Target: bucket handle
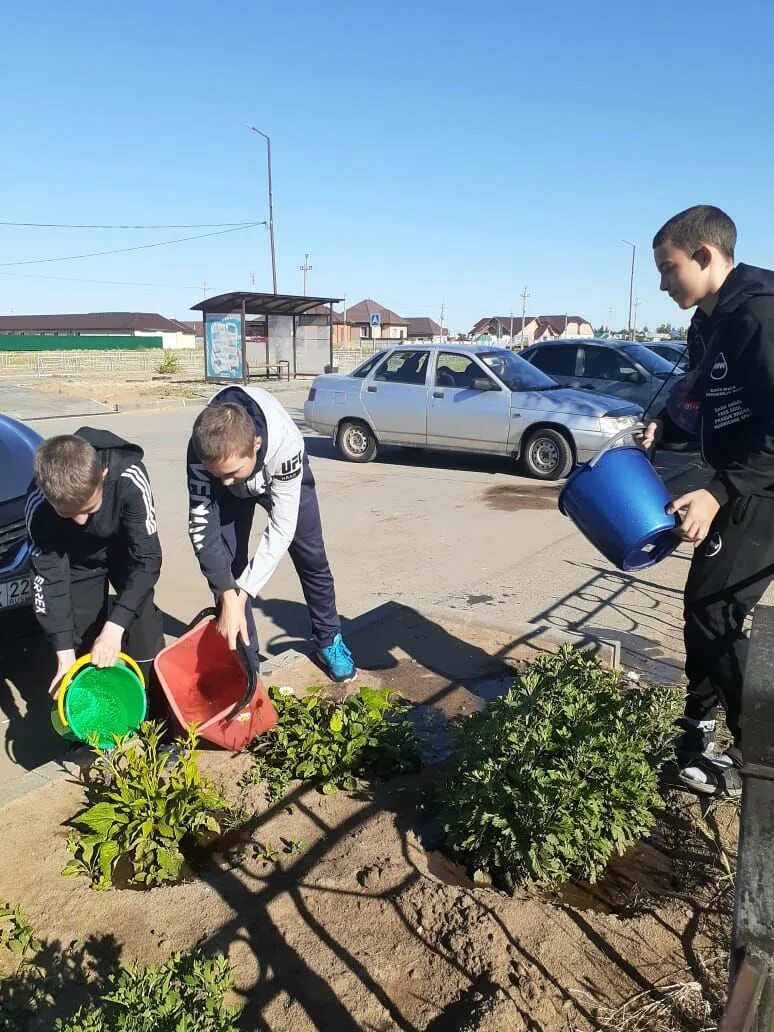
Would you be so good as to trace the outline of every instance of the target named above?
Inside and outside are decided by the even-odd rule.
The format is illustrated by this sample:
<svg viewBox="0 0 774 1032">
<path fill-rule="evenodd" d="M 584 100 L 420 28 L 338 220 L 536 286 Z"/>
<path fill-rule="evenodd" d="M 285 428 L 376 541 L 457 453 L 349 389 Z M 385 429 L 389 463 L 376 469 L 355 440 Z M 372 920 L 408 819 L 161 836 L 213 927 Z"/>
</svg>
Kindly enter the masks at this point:
<svg viewBox="0 0 774 1032">
<path fill-rule="evenodd" d="M 224 720 L 232 720 L 240 710 L 250 703 L 258 687 L 258 678 L 250 660 L 246 647 L 240 637 L 237 637 L 237 654 L 247 677 L 247 689 L 244 695 L 233 707 Z M 185 634 L 190 631 L 205 619 L 210 619 L 217 616 L 217 607 L 206 607 L 195 616 L 186 629 Z M 199 730 L 205 729 L 218 718 L 213 718 L 199 725 Z"/>
<path fill-rule="evenodd" d="M 77 674 L 86 666 L 92 664 L 92 654 L 90 653 L 79 658 L 65 674 L 60 685 L 57 701 L 58 714 L 63 727 L 69 726 L 66 718 L 64 702 L 66 692 Z M 145 680 L 141 670 L 133 658 L 124 653 L 119 653 L 119 660 L 136 674 L 139 679 L 141 685 L 145 690 Z"/>
<path fill-rule="evenodd" d="M 622 439 L 646 428 L 646 424 L 639 422 L 619 431 L 603 445 L 601 449 L 588 462 L 588 467 L 593 468 L 607 452 L 617 444 Z"/>
</svg>

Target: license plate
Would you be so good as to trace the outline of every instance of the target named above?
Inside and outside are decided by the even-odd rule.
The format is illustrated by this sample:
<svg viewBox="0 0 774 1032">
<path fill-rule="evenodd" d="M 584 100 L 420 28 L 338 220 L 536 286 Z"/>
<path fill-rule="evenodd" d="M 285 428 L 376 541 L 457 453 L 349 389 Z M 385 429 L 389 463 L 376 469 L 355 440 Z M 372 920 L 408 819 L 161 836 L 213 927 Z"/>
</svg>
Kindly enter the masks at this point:
<svg viewBox="0 0 774 1032">
<path fill-rule="evenodd" d="M 5 608 L 10 608 L 28 604 L 31 600 L 31 578 L 28 576 L 1 582 L 0 583 L 0 609 Z"/>
</svg>

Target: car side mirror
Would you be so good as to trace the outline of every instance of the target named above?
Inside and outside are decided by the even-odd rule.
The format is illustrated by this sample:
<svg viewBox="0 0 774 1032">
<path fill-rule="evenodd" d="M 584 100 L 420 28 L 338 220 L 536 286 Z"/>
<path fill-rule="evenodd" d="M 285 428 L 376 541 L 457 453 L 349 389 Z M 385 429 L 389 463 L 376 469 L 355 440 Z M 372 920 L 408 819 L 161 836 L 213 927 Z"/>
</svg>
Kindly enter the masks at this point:
<svg viewBox="0 0 774 1032">
<path fill-rule="evenodd" d="M 485 377 L 477 378 L 472 381 L 471 389 L 478 391 L 488 391 L 497 389 L 496 385 L 489 379 Z"/>
<path fill-rule="evenodd" d="M 622 379 L 626 382 L 637 385 L 640 385 L 646 382 L 646 378 L 636 370 L 624 375 Z"/>
</svg>

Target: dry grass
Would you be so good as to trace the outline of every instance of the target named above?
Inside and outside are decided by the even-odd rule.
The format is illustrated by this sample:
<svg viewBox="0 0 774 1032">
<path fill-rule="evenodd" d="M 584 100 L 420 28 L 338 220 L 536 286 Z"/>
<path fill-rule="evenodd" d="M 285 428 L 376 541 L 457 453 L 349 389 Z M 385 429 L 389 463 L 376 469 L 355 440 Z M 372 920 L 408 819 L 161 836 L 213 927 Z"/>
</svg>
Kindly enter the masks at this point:
<svg viewBox="0 0 774 1032">
<path fill-rule="evenodd" d="M 598 1029 L 602 1032 L 714 1032 L 717 1027 L 710 1019 L 711 1009 L 698 982 L 692 981 L 661 986 L 635 995 L 616 1009 L 598 1015 Z"/>
</svg>

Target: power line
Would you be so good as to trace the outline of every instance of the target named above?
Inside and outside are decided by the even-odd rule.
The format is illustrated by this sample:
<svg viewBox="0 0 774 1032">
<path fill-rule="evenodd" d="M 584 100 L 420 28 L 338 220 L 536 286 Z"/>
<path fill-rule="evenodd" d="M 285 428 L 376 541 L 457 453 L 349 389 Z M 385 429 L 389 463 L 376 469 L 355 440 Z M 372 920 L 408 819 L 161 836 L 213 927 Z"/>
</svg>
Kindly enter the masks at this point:
<svg viewBox="0 0 774 1032">
<path fill-rule="evenodd" d="M 266 223 L 229 222 L 210 224 L 81 224 L 62 224 L 8 221 L 0 221 L 0 226 L 36 228 L 89 229 L 111 230 L 118 229 L 136 230 L 156 229 L 189 229 L 238 227 Z"/>
<path fill-rule="evenodd" d="M 265 221 L 252 223 L 241 224 L 229 229 L 225 229 L 210 233 L 200 234 L 192 236 L 130 247 L 76 255 L 53 257 L 41 259 L 0 263 L 0 267 L 14 267 L 80 259 L 124 253 L 164 246 L 231 233 L 261 225 L 266 225 Z"/>
</svg>

